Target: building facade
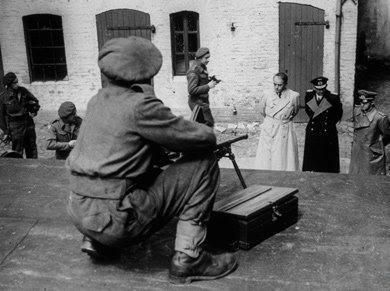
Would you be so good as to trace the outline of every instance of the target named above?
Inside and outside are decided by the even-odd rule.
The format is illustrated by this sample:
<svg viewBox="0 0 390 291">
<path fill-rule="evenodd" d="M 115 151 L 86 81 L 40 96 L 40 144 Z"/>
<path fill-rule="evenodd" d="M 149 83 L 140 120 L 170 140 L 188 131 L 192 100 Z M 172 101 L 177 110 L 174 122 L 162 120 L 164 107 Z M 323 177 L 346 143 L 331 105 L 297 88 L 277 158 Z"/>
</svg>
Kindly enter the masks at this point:
<svg viewBox="0 0 390 291">
<path fill-rule="evenodd" d="M 211 55 L 209 73 L 223 80 L 210 94 L 211 106 L 216 113 L 228 115 L 235 107 L 239 112 L 247 112 L 246 116 L 252 120 L 257 118 L 256 105 L 262 91 L 271 87 L 273 74 L 281 70 L 287 72 L 290 78 L 290 87 L 302 93 L 310 87 L 310 78 L 322 75 L 329 77 L 329 89 L 334 90 L 338 81 L 345 110 L 345 119 L 350 117 L 353 105 L 357 24 L 357 6 L 354 0 L 299 0 L 291 1 L 265 0 L 216 0 L 212 1 L 204 0 L 113 0 L 109 1 L 97 0 L 1 0 L 0 5 L 0 41 L 3 72 L 14 71 L 18 76 L 20 81 L 40 99 L 43 109 L 56 110 L 63 101 L 72 100 L 80 110 L 85 109 L 88 101 L 101 87 L 100 73 L 97 64 L 98 50 L 105 40 L 115 36 L 138 35 L 149 38 L 163 53 L 163 65 L 160 72 L 154 79 L 155 90 L 158 97 L 179 114 L 189 114 L 187 102 L 187 81 L 184 73 L 198 46 L 210 47 Z M 337 42 L 337 5 L 342 1 L 341 42 Z M 339 63 L 339 79 L 336 66 L 336 46 L 340 46 Z"/>
</svg>

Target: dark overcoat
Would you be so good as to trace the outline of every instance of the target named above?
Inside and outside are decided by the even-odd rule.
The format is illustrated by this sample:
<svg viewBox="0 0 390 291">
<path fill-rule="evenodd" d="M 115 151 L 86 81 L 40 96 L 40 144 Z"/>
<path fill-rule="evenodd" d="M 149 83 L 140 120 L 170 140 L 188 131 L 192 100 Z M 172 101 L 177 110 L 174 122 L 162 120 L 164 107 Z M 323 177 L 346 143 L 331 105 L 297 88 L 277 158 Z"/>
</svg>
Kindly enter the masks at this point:
<svg viewBox="0 0 390 291">
<path fill-rule="evenodd" d="M 390 122 L 387 116 L 380 112 L 374 107 L 368 112 L 364 113 L 362 112 L 360 107 L 356 107 L 354 113 L 354 135 L 349 173 L 354 174 L 367 175 L 371 174 L 376 175 L 386 175 L 386 163 L 385 146 L 390 138 Z"/>
<path fill-rule="evenodd" d="M 337 122 L 341 119 L 343 111 L 339 96 L 332 93 L 326 90 L 320 103 L 317 102 L 315 92 L 312 90 L 307 90 L 305 98 L 305 110 L 309 117 L 309 121 L 306 128 L 304 152 L 303 165 L 302 171 L 330 172 L 337 173 L 340 171 L 339 153 L 338 132 L 336 126 Z"/>
</svg>

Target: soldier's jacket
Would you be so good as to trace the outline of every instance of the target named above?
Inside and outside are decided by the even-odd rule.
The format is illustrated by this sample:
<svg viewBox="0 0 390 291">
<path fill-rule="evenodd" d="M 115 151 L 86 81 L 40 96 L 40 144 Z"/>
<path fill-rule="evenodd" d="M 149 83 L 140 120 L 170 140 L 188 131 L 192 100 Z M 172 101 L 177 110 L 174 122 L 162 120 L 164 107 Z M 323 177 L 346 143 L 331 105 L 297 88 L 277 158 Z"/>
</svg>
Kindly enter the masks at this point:
<svg viewBox="0 0 390 291">
<path fill-rule="evenodd" d="M 210 89 L 208 85 L 209 82 L 209 78 L 206 66 L 201 64 L 199 60 L 195 60 L 191 62 L 190 67 L 187 73 L 188 89 L 189 97 L 189 101 L 195 103 L 200 104 L 204 103 L 209 104 L 209 95 L 208 93 Z"/>
<path fill-rule="evenodd" d="M 33 125 L 34 123 L 27 110 L 29 103 L 33 102 L 39 105 L 38 99 L 24 87 L 19 86 L 17 91 L 15 93 L 13 90 L 9 89 L 3 92 L 1 98 L 1 103 L 0 126 L 4 131 L 8 134 L 10 122 L 26 122 Z"/>
<path fill-rule="evenodd" d="M 55 155 L 57 159 L 65 160 L 68 156 L 72 149 L 69 145 L 69 141 L 76 140 L 78 135 L 82 120 L 79 116 L 76 116 L 74 123 L 70 125 L 63 122 L 60 118 L 53 121 L 50 125 L 49 130 L 49 134 L 47 140 L 47 149 L 56 151 Z"/>
<path fill-rule="evenodd" d="M 153 87 L 146 85 L 134 85 L 130 88 L 111 85 L 100 90 L 88 103 L 86 115 L 81 126 L 76 145 L 69 155 L 66 164 L 71 173 L 71 187 L 72 191 L 84 196 L 117 199 L 122 195 L 129 182 L 133 183 L 151 171 L 157 159 L 156 153 L 160 153 L 160 145 L 174 152 L 189 152 L 193 154 L 203 151 L 211 151 L 216 145 L 216 137 L 212 129 L 204 125 L 192 122 L 173 114 L 170 109 L 163 104 L 161 100 L 155 97 Z"/>
<path fill-rule="evenodd" d="M 354 136 L 352 148 L 351 160 L 349 173 L 354 174 L 359 174 L 368 175 L 366 174 L 382 175 L 386 175 L 386 167 L 385 146 L 390 138 L 390 122 L 387 116 L 380 112 L 374 107 L 368 112 L 364 113 L 359 106 L 354 109 Z"/>
</svg>

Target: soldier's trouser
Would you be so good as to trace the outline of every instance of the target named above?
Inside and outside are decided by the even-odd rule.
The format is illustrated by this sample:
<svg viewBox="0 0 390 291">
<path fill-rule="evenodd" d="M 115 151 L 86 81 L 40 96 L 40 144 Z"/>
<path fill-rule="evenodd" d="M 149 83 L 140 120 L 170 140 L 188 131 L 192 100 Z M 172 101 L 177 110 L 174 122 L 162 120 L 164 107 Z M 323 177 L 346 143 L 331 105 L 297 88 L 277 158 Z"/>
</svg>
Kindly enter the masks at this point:
<svg viewBox="0 0 390 291">
<path fill-rule="evenodd" d="M 202 109 L 203 116 L 204 120 L 204 124 L 205 124 L 210 127 L 213 127 L 214 125 L 214 118 L 213 118 L 209 104 L 208 104 L 204 102 L 194 102 L 190 100 L 188 102 L 189 106 L 192 111 L 194 110 L 195 105 L 199 105 Z"/>
<path fill-rule="evenodd" d="M 12 140 L 12 150 L 13 150 L 19 153 L 23 156 L 23 152 L 25 150 L 26 158 L 37 159 L 38 155 L 37 151 L 35 127 L 34 123 L 23 121 L 16 122 L 10 122 L 9 127 L 10 132 Z"/>
<path fill-rule="evenodd" d="M 206 236 L 206 224 L 210 215 L 219 183 L 220 174 L 218 164 L 214 154 L 210 153 L 204 158 L 184 156 L 161 173 L 157 177 L 149 186 L 143 186 L 129 191 L 122 201 L 91 198 L 71 193 L 68 205 L 68 210 L 73 222 L 82 233 L 106 245 L 113 246 L 123 246 L 153 233 L 166 224 L 171 218 L 178 216 L 179 220 L 177 226 L 175 245 L 175 250 L 183 252 L 195 258 L 199 255 L 200 247 Z"/>
</svg>

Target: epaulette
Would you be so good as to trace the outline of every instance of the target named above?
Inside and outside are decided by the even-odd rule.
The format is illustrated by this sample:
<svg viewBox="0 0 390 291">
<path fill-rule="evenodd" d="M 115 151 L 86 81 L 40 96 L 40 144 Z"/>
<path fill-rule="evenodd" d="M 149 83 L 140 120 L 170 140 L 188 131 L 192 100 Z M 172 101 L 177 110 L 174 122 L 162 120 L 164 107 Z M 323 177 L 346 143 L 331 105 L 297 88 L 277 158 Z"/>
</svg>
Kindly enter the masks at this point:
<svg viewBox="0 0 390 291">
<path fill-rule="evenodd" d="M 199 74 L 200 73 L 203 71 L 202 67 L 200 65 L 195 65 L 191 67 L 190 67 L 188 71 L 188 73 L 193 73 L 191 72 Z"/>
<path fill-rule="evenodd" d="M 315 90 L 311 89 L 307 89 L 309 90 L 306 90 L 306 92 L 313 92 Z"/>
</svg>

